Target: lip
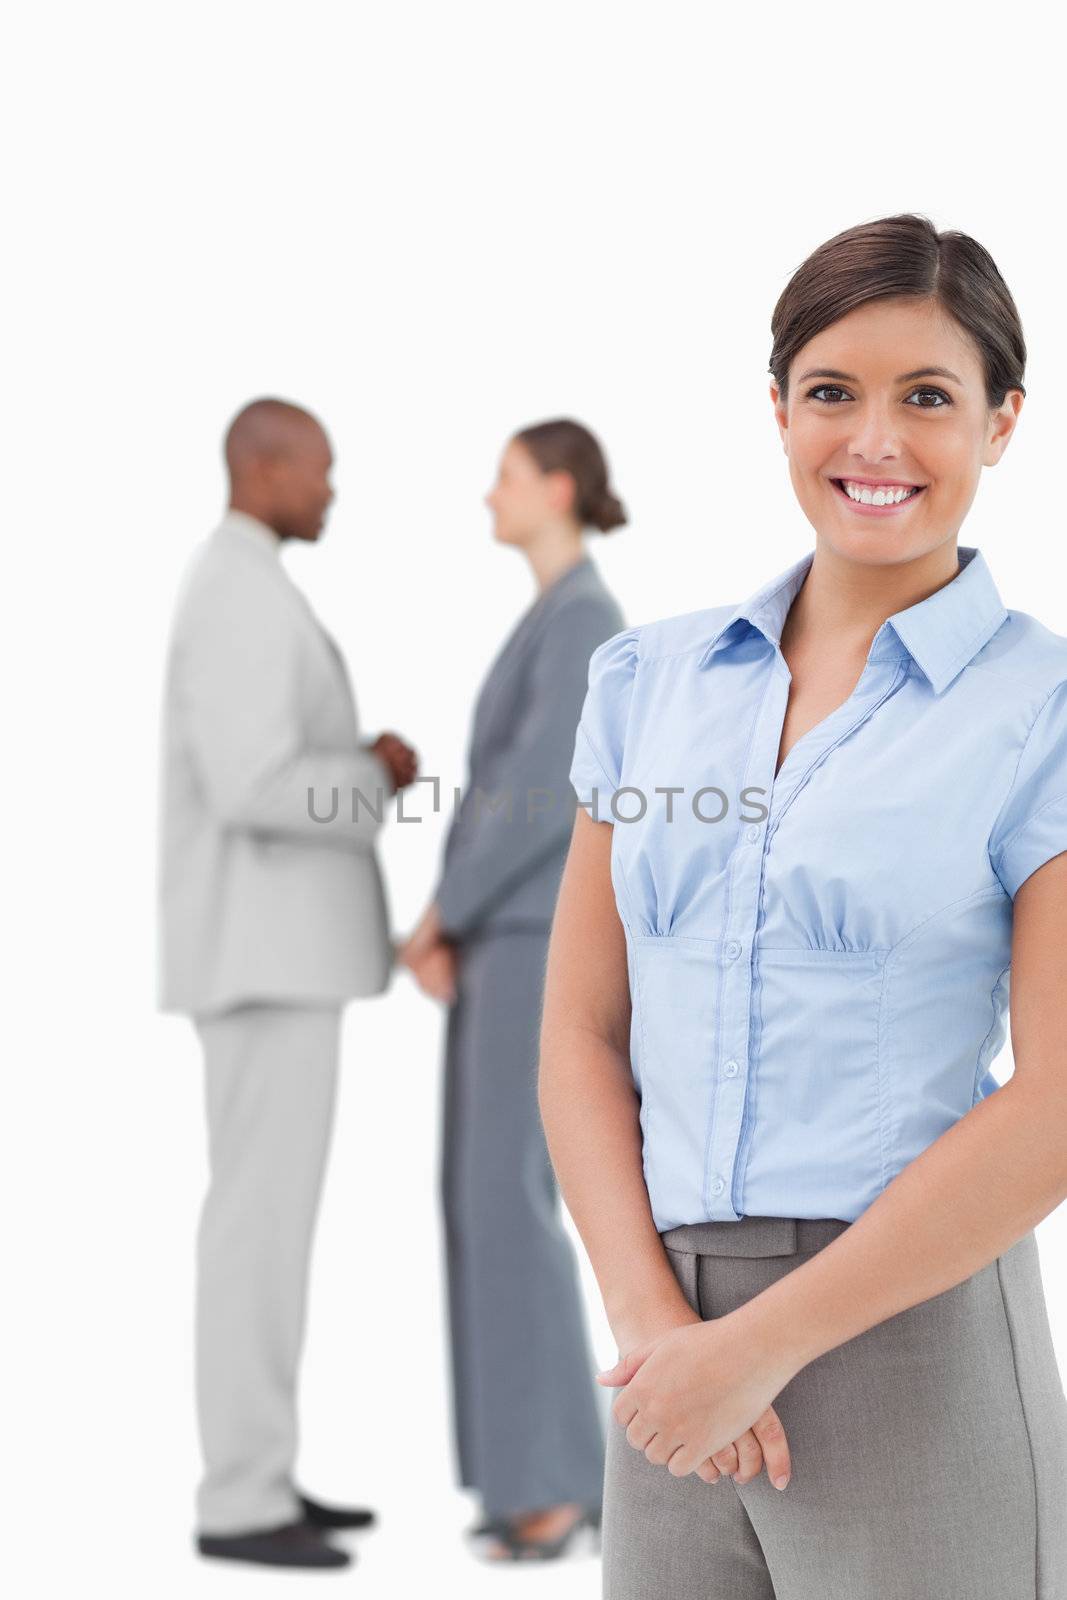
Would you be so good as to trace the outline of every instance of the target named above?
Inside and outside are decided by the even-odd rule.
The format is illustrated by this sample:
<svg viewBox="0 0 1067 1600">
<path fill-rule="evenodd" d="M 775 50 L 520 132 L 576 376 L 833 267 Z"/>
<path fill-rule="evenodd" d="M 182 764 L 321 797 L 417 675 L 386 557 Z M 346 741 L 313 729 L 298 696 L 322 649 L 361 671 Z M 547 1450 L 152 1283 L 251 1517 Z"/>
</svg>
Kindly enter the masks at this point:
<svg viewBox="0 0 1067 1600">
<path fill-rule="evenodd" d="M 917 489 L 918 493 L 912 494 L 900 503 L 880 506 L 862 504 L 851 499 L 842 486 L 843 480 L 831 477 L 830 481 L 835 493 L 851 511 L 862 516 L 873 516 L 877 517 L 890 516 L 903 513 L 920 498 L 925 489 L 925 485 L 906 483 L 902 480 L 873 480 L 865 478 L 850 477 L 848 481 L 865 485 L 875 489 L 882 487 L 906 487 Z"/>
<path fill-rule="evenodd" d="M 880 479 L 854 475 L 834 475 L 831 481 L 847 481 L 874 488 L 881 487 L 925 487 L 925 485 L 917 482 L 916 480 Z"/>
</svg>

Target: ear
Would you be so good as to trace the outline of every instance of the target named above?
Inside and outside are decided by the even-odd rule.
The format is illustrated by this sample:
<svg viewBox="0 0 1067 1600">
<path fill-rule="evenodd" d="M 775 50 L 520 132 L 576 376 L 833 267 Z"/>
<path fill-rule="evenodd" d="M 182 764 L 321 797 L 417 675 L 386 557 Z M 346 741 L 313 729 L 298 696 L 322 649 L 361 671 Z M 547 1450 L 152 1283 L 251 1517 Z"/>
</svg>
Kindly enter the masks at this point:
<svg viewBox="0 0 1067 1600">
<path fill-rule="evenodd" d="M 983 457 L 983 465 L 991 466 L 999 461 L 1014 431 L 1024 399 L 1022 392 L 1018 390 L 1009 390 L 1002 404 L 991 413 L 989 434 Z"/>
<path fill-rule="evenodd" d="M 264 453 L 256 461 L 255 468 L 261 484 L 265 486 L 272 486 L 276 484 L 284 469 L 284 464 L 281 457 L 272 453 Z"/>
<path fill-rule="evenodd" d="M 562 468 L 545 473 L 547 493 L 553 509 L 557 514 L 568 515 L 573 513 L 577 495 L 577 487 L 573 476 Z"/>
<path fill-rule="evenodd" d="M 781 399 L 779 387 L 776 381 L 772 380 L 769 386 L 769 392 L 774 410 L 774 416 L 779 432 L 784 451 L 788 455 L 787 440 L 787 407 Z"/>
</svg>

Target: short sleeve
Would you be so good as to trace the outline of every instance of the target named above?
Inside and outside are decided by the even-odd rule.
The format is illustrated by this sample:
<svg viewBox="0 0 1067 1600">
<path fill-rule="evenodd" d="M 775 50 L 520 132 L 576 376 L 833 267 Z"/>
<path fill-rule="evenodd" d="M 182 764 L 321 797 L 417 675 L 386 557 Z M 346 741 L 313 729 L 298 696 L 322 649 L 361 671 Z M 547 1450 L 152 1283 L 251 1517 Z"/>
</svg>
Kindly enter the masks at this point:
<svg viewBox="0 0 1067 1600">
<path fill-rule="evenodd" d="M 1027 738 L 1011 788 L 991 831 L 988 854 L 995 874 L 1013 900 L 1021 884 L 1043 863 L 1067 849 L 1067 682 L 1060 683 L 1044 703 Z"/>
<path fill-rule="evenodd" d="M 637 662 L 639 628 L 630 628 L 614 634 L 595 649 L 589 660 L 587 688 L 577 729 L 569 779 L 579 802 L 595 820 L 612 822 L 611 797 L 619 787 L 625 738 Z"/>
</svg>

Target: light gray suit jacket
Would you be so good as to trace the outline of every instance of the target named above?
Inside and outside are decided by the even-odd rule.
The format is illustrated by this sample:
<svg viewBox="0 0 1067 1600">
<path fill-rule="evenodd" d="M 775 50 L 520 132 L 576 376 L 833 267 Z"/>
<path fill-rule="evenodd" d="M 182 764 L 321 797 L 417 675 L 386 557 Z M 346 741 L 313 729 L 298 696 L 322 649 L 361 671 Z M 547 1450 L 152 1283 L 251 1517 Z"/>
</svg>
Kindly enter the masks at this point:
<svg viewBox="0 0 1067 1600">
<path fill-rule="evenodd" d="M 389 767 L 359 739 L 356 705 L 342 656 L 281 563 L 278 539 L 267 526 L 240 512 L 229 512 L 196 557 L 182 587 L 169 645 L 163 706 L 159 886 L 160 932 L 159 1003 L 161 1010 L 203 1015 L 249 1000 L 336 1003 L 387 989 L 394 962 L 387 903 L 374 843 L 396 793 Z M 353 791 L 359 789 L 370 803 L 353 809 Z"/>
<path fill-rule="evenodd" d="M 516 926 L 550 927 L 578 802 L 568 781 L 577 728 L 587 687 L 589 657 L 598 645 L 626 626 L 620 607 L 604 583 L 595 562 L 587 554 L 544 591 L 522 617 L 492 664 L 476 704 L 469 753 L 469 781 L 447 837 L 441 873 L 435 895 L 445 931 L 457 937 Z"/>
</svg>

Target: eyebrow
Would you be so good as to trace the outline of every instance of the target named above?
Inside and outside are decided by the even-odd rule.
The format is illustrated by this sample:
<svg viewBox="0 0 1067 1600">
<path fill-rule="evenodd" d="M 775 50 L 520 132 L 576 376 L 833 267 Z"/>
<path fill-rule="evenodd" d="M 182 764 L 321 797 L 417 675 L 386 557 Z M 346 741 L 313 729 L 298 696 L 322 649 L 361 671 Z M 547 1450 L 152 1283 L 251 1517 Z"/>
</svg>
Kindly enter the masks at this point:
<svg viewBox="0 0 1067 1600">
<path fill-rule="evenodd" d="M 937 376 L 948 379 L 962 386 L 962 380 L 948 369 L 940 366 L 933 366 L 923 369 L 918 369 L 898 376 L 894 381 L 901 383 L 927 376 Z M 860 382 L 857 377 L 835 369 L 810 369 L 795 381 L 800 383 L 814 377 L 819 377 L 850 382 Z"/>
</svg>

